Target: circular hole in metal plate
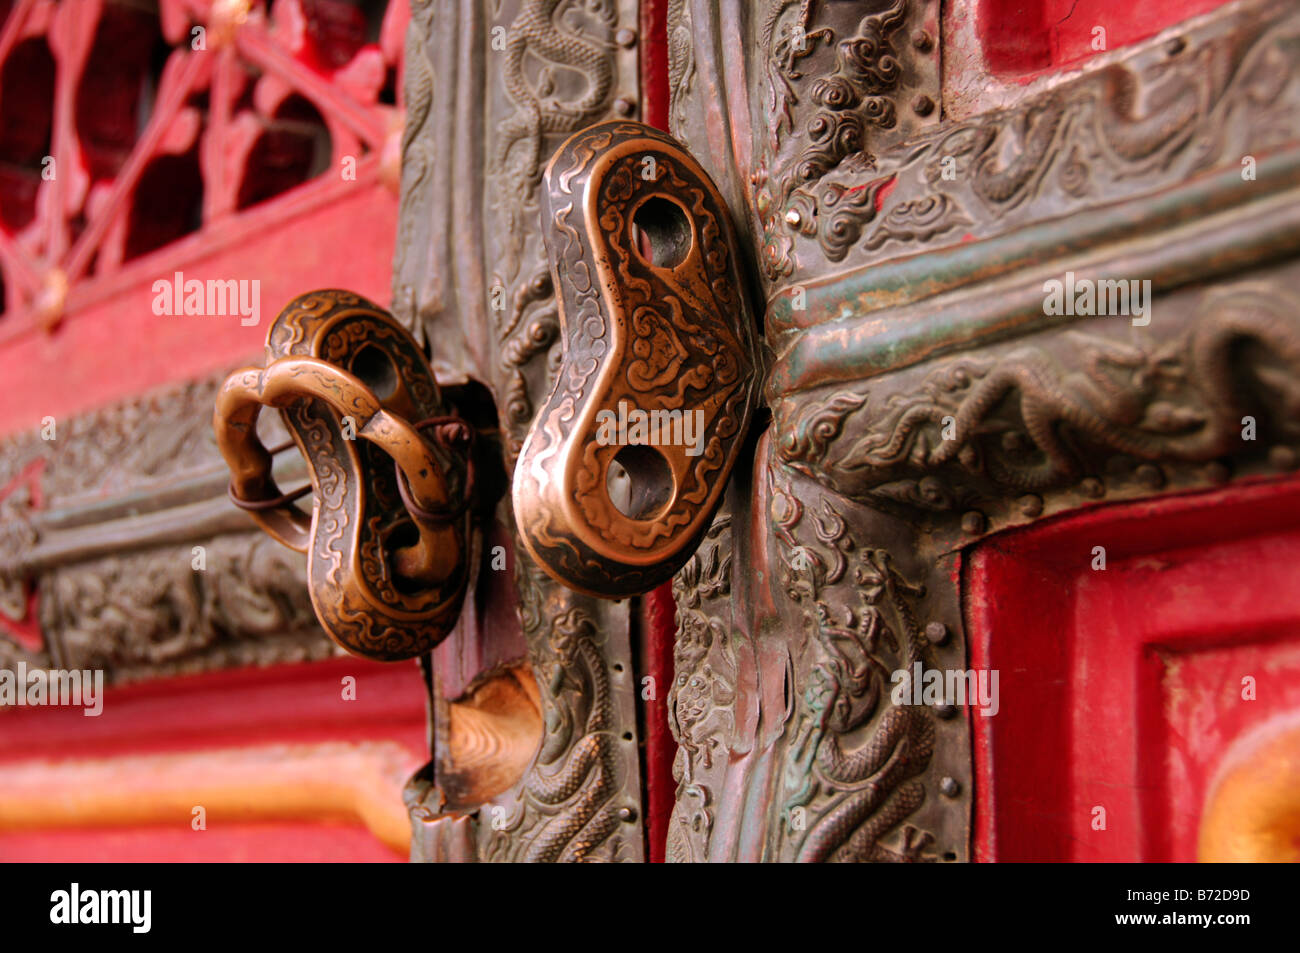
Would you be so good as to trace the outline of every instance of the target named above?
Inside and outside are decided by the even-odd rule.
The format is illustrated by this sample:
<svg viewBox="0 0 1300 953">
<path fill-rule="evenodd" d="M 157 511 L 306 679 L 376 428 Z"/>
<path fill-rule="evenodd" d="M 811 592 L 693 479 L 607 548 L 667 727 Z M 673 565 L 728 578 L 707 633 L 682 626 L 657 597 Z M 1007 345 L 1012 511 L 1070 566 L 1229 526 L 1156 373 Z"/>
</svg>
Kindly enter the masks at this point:
<svg viewBox="0 0 1300 953">
<path fill-rule="evenodd" d="M 398 373 L 389 355 L 380 348 L 373 345 L 365 345 L 356 354 L 352 361 L 351 372 L 358 378 L 382 401 L 392 396 L 396 390 L 398 382 Z"/>
<path fill-rule="evenodd" d="M 667 460 L 657 448 L 647 445 L 631 445 L 620 448 L 606 471 L 606 487 L 612 503 L 623 515 L 635 520 L 649 519 L 667 504 L 673 494 L 673 476 Z"/>
<path fill-rule="evenodd" d="M 651 197 L 638 207 L 633 216 L 633 233 L 639 253 L 652 264 L 661 268 L 672 268 L 682 263 L 689 253 L 692 241 L 692 231 L 690 223 L 684 210 L 674 202 L 660 197 Z"/>
</svg>

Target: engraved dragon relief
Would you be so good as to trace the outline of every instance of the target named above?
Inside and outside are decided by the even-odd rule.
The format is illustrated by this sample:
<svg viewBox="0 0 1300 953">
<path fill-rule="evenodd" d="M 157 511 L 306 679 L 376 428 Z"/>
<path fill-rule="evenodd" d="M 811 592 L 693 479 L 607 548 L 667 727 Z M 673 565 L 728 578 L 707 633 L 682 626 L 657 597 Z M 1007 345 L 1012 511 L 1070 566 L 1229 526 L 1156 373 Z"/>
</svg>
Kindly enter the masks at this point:
<svg viewBox="0 0 1300 953">
<path fill-rule="evenodd" d="M 614 45 L 608 38 L 581 35 L 563 22 L 565 13 L 578 9 L 611 31 L 617 21 L 617 8 L 612 0 L 525 0 L 505 36 L 504 84 L 516 111 L 504 121 L 496 146 L 495 167 L 515 173 L 523 181 L 535 181 L 540 172 L 543 134 L 572 134 L 605 111 L 613 77 L 609 54 Z M 581 74 L 587 86 L 577 98 L 562 98 L 557 87 L 556 69 L 568 69 Z M 525 56 L 535 56 L 545 63 L 534 85 L 525 76 Z M 512 160 L 510 154 L 520 144 L 520 154 Z"/>
<path fill-rule="evenodd" d="M 16 562 L 25 554 L 30 552 L 41 536 L 31 522 L 32 488 L 28 483 L 17 483 L 0 500 L 0 552 Z M 0 621 L 23 622 L 28 614 L 28 581 L 21 571 L 6 571 L 0 566 Z"/>
<path fill-rule="evenodd" d="M 394 255 L 392 313 L 420 344 L 425 344 L 425 328 L 418 312 L 421 298 L 435 309 L 441 280 L 436 269 L 422 269 L 420 293 L 406 277 L 409 273 L 407 259 L 426 252 L 426 244 L 418 239 L 431 218 L 432 178 L 437 151 L 433 129 L 427 128 L 432 111 L 435 86 L 435 69 L 429 48 L 435 10 L 432 0 L 410 0 L 412 23 L 406 33 L 403 63 L 405 109 L 401 145 L 400 209 Z"/>
<path fill-rule="evenodd" d="M 734 726 L 733 706 L 736 702 L 736 660 L 731 640 L 734 634 L 730 619 L 731 589 L 731 515 L 725 512 L 716 518 L 696 553 L 672 581 L 677 619 L 674 654 L 674 681 L 668 697 L 669 726 L 678 745 L 672 772 L 677 785 L 676 799 L 667 837 L 666 854 L 668 862 L 702 862 L 708 859 L 708 847 L 718 795 L 728 757 L 726 744 Z"/>
<path fill-rule="evenodd" d="M 773 529 L 781 556 L 781 581 L 787 597 L 797 607 L 803 630 L 810 635 L 794 665 L 800 692 L 789 724 L 780 823 L 773 831 L 775 857 L 804 862 L 864 862 L 934 860 L 935 835 L 906 822 L 926 800 L 926 782 L 935 745 L 934 713 L 927 707 L 895 704 L 889 693 L 894 671 L 932 667 L 929 645 L 917 621 L 917 606 L 925 595 L 925 588 L 904 578 L 887 550 L 862 546 L 832 498 L 820 493 L 807 506 L 774 465 L 770 470 Z"/>
<path fill-rule="evenodd" d="M 620 55 L 612 41 L 619 6 L 611 0 L 527 0 L 520 4 L 496 3 L 482 37 L 497 94 L 487 97 L 484 212 L 488 277 L 485 295 L 493 323 L 491 365 L 482 371 L 498 397 L 506 469 L 512 469 L 534 415 L 537 401 L 552 389 L 562 355 L 555 289 L 540 231 L 537 194 L 544 160 L 563 138 L 608 113 Z M 508 503 L 499 512 L 514 534 L 521 624 L 546 715 L 544 745 L 517 784 L 479 815 L 477 856 L 486 860 L 640 860 L 644 849 L 634 824 L 639 821 L 639 780 L 635 766 L 635 719 L 629 702 L 610 701 L 611 679 L 629 677 L 628 609 L 574 593 L 539 571 L 520 542 Z M 505 828 L 493 824 L 498 807 L 509 811 Z"/>
<path fill-rule="evenodd" d="M 489 861 L 556 862 L 639 859 L 639 829 L 632 826 L 638 814 L 618 797 L 623 789 L 618 745 L 631 736 L 618 737 L 620 718 L 612 696 L 609 666 L 623 664 L 610 658 L 600 622 L 586 606 L 587 598 L 563 589 L 522 558 L 517 571 L 521 618 L 543 701 L 545 733 L 539 750 L 520 784 L 507 800 L 508 819 L 503 823 L 488 825 L 480 854 Z"/>
<path fill-rule="evenodd" d="M 513 111 L 503 118 L 494 134 L 490 166 L 498 211 L 506 222 L 509 252 L 505 278 L 514 280 L 523 246 L 522 230 L 536 220 L 536 195 L 547 138 L 567 136 L 598 119 L 607 111 L 614 79 L 612 34 L 618 18 L 616 0 L 525 0 L 504 35 L 502 82 Z M 525 67 L 530 60 L 542 63 L 539 73 L 530 80 Z M 573 90 L 575 76 L 581 87 Z"/>
<path fill-rule="evenodd" d="M 122 539 L 120 552 L 102 556 L 78 543 L 63 555 L 29 563 L 39 545 L 68 530 L 57 514 L 98 507 L 129 494 L 149 495 L 183 480 L 199 481 L 223 475 L 210 424 L 210 410 L 225 372 L 167 385 L 124 401 L 58 421 L 57 440 L 43 440 L 39 429 L 0 440 L 0 484 L 11 488 L 0 502 L 0 668 L 7 660 L 53 658 L 72 668 L 103 668 L 110 683 L 232 667 L 325 658 L 337 652 L 316 621 L 304 584 L 304 559 L 256 532 L 207 530 L 178 521 L 172 541 L 154 545 L 147 533 Z M 29 656 L 5 632 L 7 621 L 39 628 L 46 651 Z M 268 445 L 279 443 L 286 434 L 277 416 L 264 415 L 260 429 Z M 194 569 L 194 545 L 201 544 L 205 570 Z M 72 525 L 83 532 L 96 532 L 82 514 Z M 166 508 L 150 511 L 166 522 L 170 514 Z"/>
<path fill-rule="evenodd" d="M 535 411 L 534 396 L 549 392 L 558 360 L 559 326 L 549 262 L 534 225 L 538 216 L 537 191 L 548 146 L 607 114 L 615 75 L 615 44 L 610 40 L 618 17 L 615 0 L 525 0 L 504 35 L 502 82 L 510 111 L 494 130 L 489 160 L 490 202 L 496 215 L 503 255 L 492 280 L 493 306 L 506 420 L 507 464 L 513 464 Z M 543 65 L 536 77 L 530 81 L 527 66 L 539 62 Z"/>
<path fill-rule="evenodd" d="M 1205 169 L 1237 163 L 1243 154 L 1261 152 L 1300 133 L 1293 111 L 1282 107 L 1296 97 L 1300 16 L 1290 5 L 1261 3 L 1263 25 L 1240 33 L 1208 27 L 1164 46 L 1149 46 L 1124 62 L 1093 70 L 1007 110 L 921 130 L 884 150 L 870 151 L 862 134 L 864 120 L 851 112 L 871 87 L 853 83 L 841 56 L 833 72 L 807 76 L 795 65 L 813 50 L 812 38 L 824 32 L 804 17 L 765 35 L 768 100 L 774 139 L 757 167 L 755 201 L 764 240 L 759 259 L 770 282 L 793 278 L 796 271 L 880 250 L 887 245 L 911 246 L 995 233 L 1013 223 L 1053 216 L 1176 184 Z M 794 154 L 803 164 L 793 164 L 779 148 L 781 130 L 799 131 L 789 105 L 809 100 L 821 106 L 805 133 L 813 146 Z M 799 53 L 791 52 L 788 36 L 795 27 L 804 44 Z M 878 88 L 892 70 L 867 74 Z M 876 64 L 888 64 L 890 53 L 878 44 Z M 776 0 L 772 9 L 780 14 L 793 0 Z M 898 88 L 910 81 L 905 69 Z"/>
<path fill-rule="evenodd" d="M 1107 455 L 1121 454 L 1156 462 L 1209 461 L 1251 450 L 1242 440 L 1242 417 L 1258 416 L 1262 432 L 1285 442 L 1300 441 L 1300 336 L 1292 319 L 1300 302 L 1275 287 L 1241 283 L 1204 296 L 1187 332 L 1168 342 L 1146 345 L 1073 330 L 1059 337 L 1056 348 L 1034 343 L 1011 347 L 996 355 L 949 358 L 927 372 L 915 387 L 874 400 L 874 386 L 837 392 L 817 400 L 782 400 L 774 412 L 782 435 L 776 452 L 783 463 L 855 499 L 892 500 L 935 511 L 952 510 L 981 498 L 1059 488 L 1101 469 Z M 837 440 L 842 430 L 853 438 Z"/>
<path fill-rule="evenodd" d="M 534 416 L 533 394 L 550 390 L 562 351 L 554 346 L 559 340 L 559 316 L 549 264 L 544 260 L 526 280 L 515 288 L 504 322 L 498 330 L 498 339 L 502 342 L 501 363 L 505 375 L 504 402 L 507 465 L 512 467 L 523 444 L 524 436 Z M 537 358 L 548 356 L 549 360 L 530 374 Z"/>
<path fill-rule="evenodd" d="M 241 533 L 220 536 L 204 542 L 208 570 L 193 570 L 190 543 L 98 558 L 58 568 L 40 577 L 42 627 L 49 644 L 69 668 L 105 668 L 113 682 L 229 666 L 325 658 L 340 652 L 318 627 L 303 580 L 305 573 L 304 558 L 259 533 Z"/>
<path fill-rule="evenodd" d="M 685 139 L 686 106 L 685 101 L 689 95 L 695 77 L 694 44 L 692 18 L 687 0 L 669 0 L 667 9 L 669 94 L 669 129 L 677 139 Z"/>
</svg>

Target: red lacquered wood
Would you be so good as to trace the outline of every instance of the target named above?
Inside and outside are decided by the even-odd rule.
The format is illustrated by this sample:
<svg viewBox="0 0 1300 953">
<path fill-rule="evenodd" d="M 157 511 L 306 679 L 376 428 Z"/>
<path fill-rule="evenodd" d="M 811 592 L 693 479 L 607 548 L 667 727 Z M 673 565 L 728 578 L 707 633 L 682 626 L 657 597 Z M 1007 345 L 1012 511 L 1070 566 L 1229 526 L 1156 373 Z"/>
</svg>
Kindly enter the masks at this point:
<svg viewBox="0 0 1300 953">
<path fill-rule="evenodd" d="M 668 132 L 670 98 L 668 64 L 667 16 L 668 0 L 640 0 L 640 51 L 639 63 L 642 92 L 642 118 L 645 123 Z"/>
<path fill-rule="evenodd" d="M 644 682 L 638 687 L 645 718 L 646 823 L 650 862 L 664 862 L 668 828 L 675 800 L 675 782 L 671 773 L 678 746 L 668 726 L 668 700 L 674 674 L 673 650 L 676 625 L 671 583 L 667 583 L 642 597 L 641 628 L 643 639 L 644 675 L 653 679 L 647 687 Z"/>
<path fill-rule="evenodd" d="M 106 688 L 102 715 L 90 717 L 73 707 L 12 707 L 0 713 L 0 763 L 31 758 L 100 758 L 130 754 L 150 754 L 282 743 L 306 743 L 333 740 L 394 740 L 424 757 L 427 748 L 422 680 L 416 663 L 385 664 L 347 657 L 319 662 L 236 669 Z M 343 677 L 356 679 L 355 701 L 344 698 Z"/>
<path fill-rule="evenodd" d="M 396 225 L 396 199 L 378 184 L 355 190 L 350 182 L 320 192 L 312 188 L 277 200 L 268 207 L 187 238 L 126 268 L 113 279 L 73 288 L 68 298 L 72 310 L 52 335 L 35 328 L 0 343 L 0 374 L 6 399 L 0 403 L 0 436 L 31 427 L 47 415 L 60 419 L 169 383 L 223 370 L 260 356 L 268 327 L 282 306 L 309 288 L 343 286 L 373 299 L 384 300 L 391 277 L 391 244 Z M 178 270 L 188 279 L 259 280 L 261 310 L 259 324 L 244 327 L 239 316 L 158 316 L 153 313 L 153 281 L 171 280 Z"/>
<path fill-rule="evenodd" d="M 1300 480 L 1234 486 L 1211 492 L 1105 507 L 993 539 L 976 547 L 967 564 L 964 592 L 972 668 L 999 669 L 1001 708 L 994 718 L 972 713 L 976 769 L 975 857 L 984 861 L 1059 860 L 1194 861 L 1199 820 L 1217 770 L 1233 742 L 1271 718 L 1300 707 L 1300 587 L 1295 568 L 1300 559 Z M 1256 679 L 1256 701 L 1242 699 L 1242 678 Z M 1106 570 L 1091 569 L 1095 546 L 1106 548 Z M 1106 831 L 1093 830 L 1093 809 L 1106 809 Z"/>
<path fill-rule="evenodd" d="M 673 649 L 676 626 L 675 609 L 670 583 L 666 583 L 643 598 L 641 629 L 645 643 L 646 674 L 654 679 L 654 699 L 644 699 L 646 742 L 645 749 L 647 834 L 650 862 L 664 862 L 668 826 L 675 798 L 675 782 L 671 774 L 677 746 L 668 726 L 667 700 L 673 677 Z M 640 65 L 643 121 L 667 132 L 669 120 L 669 94 L 667 48 L 667 0 L 642 0 L 640 14 Z"/>
<path fill-rule="evenodd" d="M 1139 4 L 1102 0 L 980 0 L 975 8 L 976 30 L 988 68 L 997 77 L 1007 79 L 1076 65 L 1101 51 L 1095 48 L 1103 35 L 1093 32 L 1099 27 L 1104 30 L 1104 50 L 1109 51 L 1146 39 L 1173 25 L 1221 6 L 1229 0 L 1154 0 Z M 964 14 L 956 6 L 948 11 L 949 16 Z"/>
<path fill-rule="evenodd" d="M 405 856 L 385 846 L 364 828 L 342 824 L 281 822 L 227 824 L 197 833 L 185 827 L 146 827 L 123 829 L 56 829 L 4 834 L 0 839 L 0 863 L 83 863 L 89 858 L 107 862 L 134 863 L 240 863 L 254 862 L 315 863 L 392 863 L 405 861 Z"/>
</svg>

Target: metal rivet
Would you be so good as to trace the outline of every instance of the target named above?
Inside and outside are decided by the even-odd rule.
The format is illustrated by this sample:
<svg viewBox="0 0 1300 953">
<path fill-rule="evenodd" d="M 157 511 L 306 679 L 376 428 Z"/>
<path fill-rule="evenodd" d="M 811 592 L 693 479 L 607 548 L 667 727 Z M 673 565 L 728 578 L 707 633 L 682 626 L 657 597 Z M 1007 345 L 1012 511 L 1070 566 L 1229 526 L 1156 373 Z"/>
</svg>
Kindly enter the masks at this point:
<svg viewBox="0 0 1300 953">
<path fill-rule="evenodd" d="M 635 30 L 628 28 L 620 28 L 615 35 L 615 40 L 618 45 L 625 48 L 629 48 L 635 45 L 637 38 L 637 34 Z"/>
<path fill-rule="evenodd" d="M 928 31 L 922 30 L 918 30 L 913 36 L 912 41 L 915 48 L 922 53 L 928 53 L 933 47 L 933 40 Z"/>
<path fill-rule="evenodd" d="M 955 706 L 950 704 L 936 704 L 934 708 L 936 715 L 942 719 L 950 719 L 955 715 L 957 710 Z"/>
<path fill-rule="evenodd" d="M 934 101 L 929 97 L 925 95 L 919 95 L 913 102 L 912 107 L 915 113 L 920 116 L 928 116 L 934 109 Z"/>
<path fill-rule="evenodd" d="M 1175 37 L 1166 44 L 1166 51 L 1169 56 L 1176 56 L 1182 52 L 1186 46 L 1185 40 L 1181 37 Z"/>
<path fill-rule="evenodd" d="M 1104 495 L 1105 491 L 1104 483 L 1099 479 L 1095 477 L 1087 477 L 1081 481 L 1080 486 L 1083 493 L 1088 496 L 1094 498 L 1099 498 Z"/>
<path fill-rule="evenodd" d="M 637 818 L 637 813 L 635 809 L 630 807 L 624 806 L 619 809 L 617 813 L 620 820 L 630 823 L 635 822 Z"/>
<path fill-rule="evenodd" d="M 940 790 L 943 795 L 950 798 L 956 797 L 961 792 L 961 785 L 953 777 L 943 777 L 940 783 Z"/>
<path fill-rule="evenodd" d="M 1031 518 L 1035 518 L 1043 513 L 1043 499 L 1036 494 L 1028 494 L 1020 497 L 1017 501 L 1018 506 L 1022 514 Z"/>
<path fill-rule="evenodd" d="M 632 116 L 636 110 L 636 104 L 633 99 L 626 97 L 618 97 L 613 104 L 614 111 L 621 116 L 628 117 Z"/>
<path fill-rule="evenodd" d="M 1289 470 L 1295 468 L 1297 460 L 1295 451 L 1290 447 L 1279 445 L 1271 448 L 1268 457 L 1270 465 L 1279 470 Z"/>
<path fill-rule="evenodd" d="M 976 535 L 984 532 L 986 525 L 986 520 L 984 514 L 976 510 L 972 510 L 964 514 L 961 519 L 961 527 L 963 531 L 969 535 Z"/>
<path fill-rule="evenodd" d="M 1147 463 L 1137 467 L 1135 474 L 1139 483 L 1148 488 L 1155 489 L 1163 486 L 1165 479 L 1163 472 L 1157 465 Z"/>
<path fill-rule="evenodd" d="M 927 638 L 930 643 L 936 645 L 941 645 L 945 643 L 950 635 L 947 627 L 944 623 L 937 621 L 933 621 L 927 624 L 925 632 Z"/>
</svg>

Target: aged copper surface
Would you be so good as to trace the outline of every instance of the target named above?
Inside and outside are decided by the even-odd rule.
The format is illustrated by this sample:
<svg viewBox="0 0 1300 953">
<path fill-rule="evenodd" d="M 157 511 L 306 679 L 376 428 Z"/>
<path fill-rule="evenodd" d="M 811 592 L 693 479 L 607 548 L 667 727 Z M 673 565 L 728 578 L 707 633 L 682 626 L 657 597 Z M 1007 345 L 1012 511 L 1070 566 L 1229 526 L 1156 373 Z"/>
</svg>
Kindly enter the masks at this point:
<svg viewBox="0 0 1300 953">
<path fill-rule="evenodd" d="M 561 348 L 556 289 L 542 238 L 539 209 L 544 163 L 568 136 L 601 119 L 636 115 L 638 43 L 626 39 L 639 28 L 637 0 L 556 3 L 552 0 L 414 2 L 407 44 L 401 214 L 393 275 L 393 312 L 416 337 L 436 342 L 432 359 L 440 383 L 481 382 L 495 405 L 505 468 L 512 468 L 538 407 L 554 386 Z M 441 791 L 439 777 L 418 778 L 407 791 L 414 823 L 413 856 L 420 859 L 640 861 L 645 855 L 639 747 L 641 732 L 629 606 L 575 592 L 538 568 L 519 539 L 521 526 L 506 494 L 480 528 L 484 538 L 511 551 L 508 575 L 482 560 L 474 585 L 480 598 L 467 601 L 456 631 L 433 653 L 435 734 L 441 731 L 438 696 L 456 698 L 465 688 L 464 659 L 477 659 L 483 670 L 511 662 L 524 647 L 539 691 L 545 734 L 521 779 L 509 789 L 478 805 L 458 803 L 456 790 Z M 457 789 L 456 768 L 438 754 L 432 768 Z"/>
<path fill-rule="evenodd" d="M 735 472 L 727 509 L 675 581 L 679 625 L 671 725 L 680 744 L 670 860 L 964 860 L 970 855 L 971 765 L 968 712 L 892 703 L 888 674 L 918 662 L 927 670 L 965 667 L 960 561 L 964 548 L 994 532 L 1113 499 L 1146 497 L 1294 470 L 1297 454 L 1295 290 L 1296 220 L 1297 96 L 1294 4 L 1240 3 L 1110 56 L 998 111 L 945 122 L 944 109 L 917 112 L 918 94 L 930 97 L 928 50 L 906 41 L 931 23 L 935 5 L 912 0 L 848 3 L 683 0 L 670 8 L 673 131 L 719 184 L 765 282 L 768 343 L 775 356 L 763 388 L 773 423 Z M 1155 301 L 1152 320 L 1047 314 L 1042 285 L 1071 269 L 1089 278 L 1152 279 Z M 1243 419 L 1258 423 L 1258 437 L 1243 438 Z"/>
<path fill-rule="evenodd" d="M 443 639 L 456 619 L 467 583 L 470 471 L 468 426 L 444 415 L 437 385 L 421 350 L 398 323 L 375 305 L 346 291 L 320 291 L 299 297 L 285 308 L 268 331 L 268 365 L 233 372 L 218 393 L 213 420 L 218 445 L 232 472 L 230 493 L 265 531 L 290 548 L 306 552 L 313 605 L 328 634 L 349 652 L 378 659 L 404 659 L 428 650 Z M 296 508 L 271 477 L 271 456 L 259 440 L 255 425 L 262 406 L 276 406 L 307 461 L 316 493 L 311 516 Z M 427 437 L 415 424 L 433 421 Z"/>
<path fill-rule="evenodd" d="M 725 207 L 707 175 L 673 139 L 642 124 L 616 121 L 596 125 L 569 139 L 554 155 L 544 177 L 542 215 L 555 285 L 559 290 L 563 358 L 554 389 L 537 416 L 515 468 L 514 506 L 527 550 L 548 573 L 575 589 L 613 597 L 643 592 L 668 579 L 693 551 L 718 504 L 745 432 L 758 379 L 753 321 Z M 610 468 L 620 459 L 631 480 L 631 500 L 621 508 L 610 491 Z"/>
</svg>

